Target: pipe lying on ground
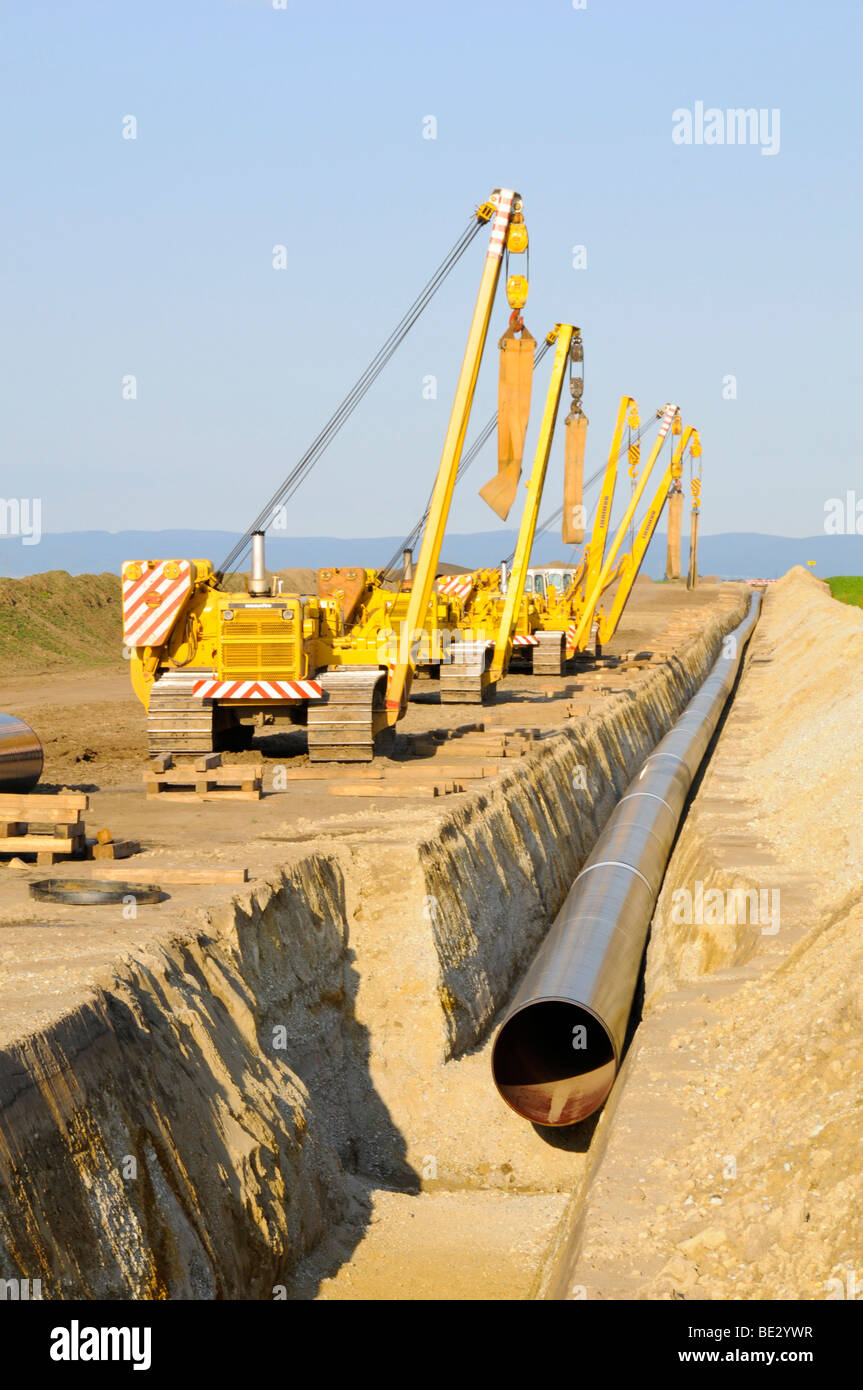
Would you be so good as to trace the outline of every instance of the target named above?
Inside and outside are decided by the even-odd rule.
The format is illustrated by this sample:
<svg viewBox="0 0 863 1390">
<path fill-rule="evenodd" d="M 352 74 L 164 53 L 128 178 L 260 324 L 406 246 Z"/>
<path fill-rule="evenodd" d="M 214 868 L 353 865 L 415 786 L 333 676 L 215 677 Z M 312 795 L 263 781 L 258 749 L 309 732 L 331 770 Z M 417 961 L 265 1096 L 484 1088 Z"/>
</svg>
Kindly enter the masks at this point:
<svg viewBox="0 0 863 1390">
<path fill-rule="evenodd" d="M 43 751 L 39 738 L 25 722 L 12 715 L 0 714 L 0 793 L 28 793 L 37 785 L 43 769 Z"/>
<path fill-rule="evenodd" d="M 748 615 L 723 641 L 723 651 L 681 717 L 648 758 L 621 798 L 574 884 L 526 976 L 496 1037 L 492 1055 L 493 1077 L 501 1096 L 520 1116 L 542 1126 L 568 1126 L 592 1114 L 606 1100 L 618 1069 L 649 926 L 686 799 L 734 685 L 746 643 L 757 621 L 761 594 L 753 594 Z"/>
</svg>

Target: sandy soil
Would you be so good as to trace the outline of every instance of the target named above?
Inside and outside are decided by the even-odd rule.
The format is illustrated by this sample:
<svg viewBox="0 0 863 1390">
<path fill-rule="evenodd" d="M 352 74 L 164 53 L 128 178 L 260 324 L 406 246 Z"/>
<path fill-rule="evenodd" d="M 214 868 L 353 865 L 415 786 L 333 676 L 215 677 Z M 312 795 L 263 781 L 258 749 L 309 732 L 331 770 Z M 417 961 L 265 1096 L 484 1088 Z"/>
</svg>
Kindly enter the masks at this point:
<svg viewBox="0 0 863 1390">
<path fill-rule="evenodd" d="M 662 1299 L 839 1299 L 858 1296 L 863 1258 L 861 1131 L 863 1084 L 860 1041 L 863 1028 L 863 835 L 856 810 L 863 767 L 863 699 L 858 676 L 863 647 L 863 615 L 830 599 L 825 586 L 798 568 L 770 589 L 734 705 L 667 870 L 648 953 L 645 1014 L 629 1057 L 608 1148 L 566 1267 L 572 1288 L 557 1287 L 563 1297 Z M 726 920 L 705 925 L 678 923 L 672 911 L 673 895 L 698 880 L 721 891 L 740 886 L 769 894 L 770 920 L 747 930 Z"/>
<path fill-rule="evenodd" d="M 88 831 L 108 825 L 116 837 L 140 840 L 143 851 L 133 862 L 151 869 L 154 883 L 163 865 L 245 866 L 251 880 L 263 879 L 295 861 L 308 848 L 342 844 L 378 828 L 384 845 L 397 814 L 400 836 L 426 831 L 435 818 L 434 804 L 406 794 L 397 800 L 334 798 L 329 787 L 351 773 L 335 768 L 330 782 L 294 782 L 286 792 L 272 790 L 273 771 L 279 767 L 300 768 L 307 762 L 303 731 L 260 738 L 251 753 L 230 755 L 230 760 L 265 762 L 265 796 L 259 803 L 190 804 L 144 799 L 139 775 L 145 765 L 143 712 L 129 690 L 125 668 L 58 675 L 23 674 L 3 683 L 0 705 L 28 720 L 39 733 L 46 750 L 45 786 L 85 789 L 91 796 Z M 362 1232 L 347 1230 L 355 1250 L 349 1262 L 302 1272 L 308 1288 L 324 1298 L 438 1297 L 530 1297 L 565 1199 L 560 1193 L 434 1192 L 415 1197 L 378 1188 L 370 1198 L 375 1217 Z M 176 934 L 206 910 L 226 902 L 236 890 L 226 887 L 170 887 L 170 900 L 127 919 L 118 906 L 71 908 L 36 903 L 28 897 L 28 884 L 38 876 L 75 877 L 75 864 L 46 869 L 0 867 L 0 1046 L 27 1035 L 75 1008 L 98 981 L 109 982 L 118 962 Z M 729 589 L 707 584 L 691 595 L 678 586 L 639 582 L 610 653 L 629 657 L 616 668 L 576 674 L 558 680 L 508 676 L 495 706 L 483 710 L 426 704 L 421 686 L 402 726 L 388 776 L 410 778 L 410 739 L 419 732 L 483 723 L 494 729 L 550 729 L 564 718 L 564 705 L 574 701 L 585 709 L 646 676 L 648 660 L 662 661 L 680 643 L 680 621 L 712 612 Z M 582 1171 L 585 1154 L 547 1151 L 545 1167 Z M 534 1135 L 525 1128 L 521 1148 L 529 1148 Z M 485 1064 L 480 1056 L 465 1061 L 468 1068 Z M 457 741 L 468 753 L 473 734 Z M 484 1078 L 481 1088 L 497 1106 Z"/>
</svg>

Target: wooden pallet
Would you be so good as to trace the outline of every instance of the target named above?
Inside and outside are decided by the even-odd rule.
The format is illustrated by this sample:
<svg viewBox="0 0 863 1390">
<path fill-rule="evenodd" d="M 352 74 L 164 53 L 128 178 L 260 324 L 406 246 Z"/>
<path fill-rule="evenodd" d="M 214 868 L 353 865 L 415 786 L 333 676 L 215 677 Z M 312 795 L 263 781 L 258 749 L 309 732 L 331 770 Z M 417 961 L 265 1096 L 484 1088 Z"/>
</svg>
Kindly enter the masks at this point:
<svg viewBox="0 0 863 1390">
<path fill-rule="evenodd" d="M 63 857 L 83 857 L 86 852 L 85 828 L 81 813 L 89 808 L 89 798 L 83 793 L 0 794 L 0 855 L 36 854 L 37 865 L 52 865 Z"/>
<path fill-rule="evenodd" d="M 153 766 L 142 773 L 147 799 L 161 797 L 173 801 L 205 801 L 260 800 L 262 792 L 263 764 L 240 764 L 221 766 L 221 754 L 213 753 L 199 756 L 185 763 L 176 763 L 172 754 L 164 754 L 153 760 Z"/>
</svg>

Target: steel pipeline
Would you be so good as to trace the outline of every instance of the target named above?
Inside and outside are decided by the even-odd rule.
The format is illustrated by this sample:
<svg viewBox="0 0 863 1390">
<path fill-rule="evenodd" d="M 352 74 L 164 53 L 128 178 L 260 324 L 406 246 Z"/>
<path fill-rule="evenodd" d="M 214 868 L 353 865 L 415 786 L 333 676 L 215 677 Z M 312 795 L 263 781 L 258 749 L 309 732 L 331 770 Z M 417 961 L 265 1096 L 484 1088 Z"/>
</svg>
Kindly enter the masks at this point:
<svg viewBox="0 0 863 1390">
<path fill-rule="evenodd" d="M 43 767 L 43 751 L 39 738 L 26 723 L 12 715 L 0 714 L 0 793 L 26 793 L 31 791 L 39 781 Z"/>
<path fill-rule="evenodd" d="M 504 1100 L 522 1117 L 543 1126 L 567 1126 L 590 1115 L 608 1097 L 619 1065 L 649 925 L 686 800 L 732 690 L 745 649 L 760 612 L 760 594 L 753 594 L 746 618 L 723 639 L 722 653 L 682 715 L 648 758 L 619 801 L 576 880 L 526 976 L 496 1037 L 492 1057 L 493 1078 Z"/>
</svg>

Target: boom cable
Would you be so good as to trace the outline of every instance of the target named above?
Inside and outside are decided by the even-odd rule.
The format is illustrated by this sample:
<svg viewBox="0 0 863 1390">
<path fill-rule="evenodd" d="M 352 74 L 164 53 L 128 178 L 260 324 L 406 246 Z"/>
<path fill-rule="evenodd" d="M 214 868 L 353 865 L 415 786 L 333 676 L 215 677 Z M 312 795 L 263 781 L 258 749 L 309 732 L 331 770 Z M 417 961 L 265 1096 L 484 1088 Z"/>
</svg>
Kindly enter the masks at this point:
<svg viewBox="0 0 863 1390">
<path fill-rule="evenodd" d="M 560 521 L 563 515 L 563 506 L 560 506 L 552 513 L 547 516 L 537 527 L 533 540 L 534 545 L 543 534 Z M 663 412 L 661 410 L 658 415 L 653 416 L 640 426 L 635 438 L 635 442 L 639 442 L 647 431 L 657 424 Z M 586 492 L 605 472 L 606 464 L 602 466 L 584 482 L 583 487 Z M 621 447 L 618 456 L 618 460 L 622 458 L 628 453 L 629 442 Z M 512 563 L 515 551 L 513 550 L 504 562 L 508 565 Z"/>
<path fill-rule="evenodd" d="M 375 381 L 472 241 L 478 231 L 486 223 L 473 216 L 442 262 L 357 381 L 284 481 L 222 563 L 215 575 L 218 583 L 241 561 L 248 551 L 253 532 L 265 530 L 272 521 L 275 513 L 289 501 Z"/>
<path fill-rule="evenodd" d="M 433 489 L 423 513 L 401 545 L 378 575 L 381 582 L 387 581 L 406 550 L 413 550 L 425 527 L 431 508 Z M 459 464 L 456 475 L 456 484 L 461 480 L 493 433 L 497 425 L 499 412 L 495 412 L 484 425 L 476 439 L 464 454 Z M 547 339 L 538 346 L 534 359 L 534 370 L 551 346 Z"/>
</svg>

